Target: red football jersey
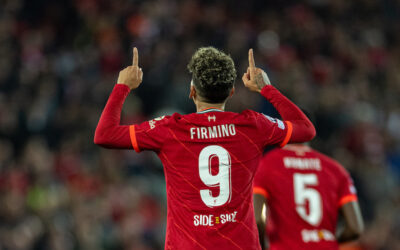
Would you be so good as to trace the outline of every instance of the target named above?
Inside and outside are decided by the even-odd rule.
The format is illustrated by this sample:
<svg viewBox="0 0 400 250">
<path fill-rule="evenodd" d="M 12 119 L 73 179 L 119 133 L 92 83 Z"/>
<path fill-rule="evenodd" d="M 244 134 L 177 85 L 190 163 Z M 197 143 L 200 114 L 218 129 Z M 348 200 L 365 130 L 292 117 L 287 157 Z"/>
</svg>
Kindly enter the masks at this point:
<svg viewBox="0 0 400 250">
<path fill-rule="evenodd" d="M 250 110 L 239 113 L 226 112 L 215 109 L 209 109 L 201 112 L 185 115 L 176 114 L 166 117 L 162 117 L 137 125 L 133 125 L 129 127 L 132 144 L 136 151 L 147 150 L 152 150 L 157 153 L 163 164 L 166 178 L 167 196 L 167 229 L 165 249 L 219 249 L 260 249 L 258 234 L 253 212 L 252 199 L 252 183 L 263 149 L 266 145 L 277 144 L 284 142 L 289 130 L 287 124 L 281 121 Z"/>
<path fill-rule="evenodd" d="M 288 145 L 281 149 L 275 149 L 266 154 L 261 161 L 254 180 L 254 192 L 266 196 L 268 206 L 267 225 L 267 232 L 271 250 L 304 249 L 339 249 L 335 237 L 339 208 L 346 203 L 357 199 L 356 192 L 349 174 L 341 165 L 332 159 L 304 145 Z"/>
</svg>

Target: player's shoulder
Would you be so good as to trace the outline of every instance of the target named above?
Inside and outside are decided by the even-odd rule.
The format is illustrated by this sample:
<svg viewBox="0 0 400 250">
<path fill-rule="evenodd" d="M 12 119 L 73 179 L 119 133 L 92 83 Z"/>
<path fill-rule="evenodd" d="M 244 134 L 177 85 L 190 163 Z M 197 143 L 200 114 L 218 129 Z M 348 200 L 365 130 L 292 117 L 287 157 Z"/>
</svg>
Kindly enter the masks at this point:
<svg viewBox="0 0 400 250">
<path fill-rule="evenodd" d="M 201 120 L 200 117 L 196 116 L 197 113 L 181 114 L 176 112 L 172 114 L 173 115 L 159 117 L 158 119 L 163 120 L 161 121 L 165 124 L 169 124 L 171 126 L 177 125 L 179 124 L 180 126 L 186 124 L 190 124 L 197 123 L 195 122 Z"/>
<path fill-rule="evenodd" d="M 251 109 L 247 109 L 238 114 L 237 112 L 237 117 L 236 115 L 237 120 L 241 121 L 245 123 L 253 124 L 257 126 L 258 125 L 265 125 L 265 123 L 270 123 L 274 122 L 274 118 L 268 116 L 263 114 L 256 111 L 250 110 Z"/>
<path fill-rule="evenodd" d="M 348 171 L 345 169 L 343 165 L 336 160 L 329 156 L 314 149 L 312 149 L 312 153 L 320 159 L 325 169 L 326 167 L 330 168 L 331 170 L 336 172 L 342 175 L 348 175 Z"/>
<path fill-rule="evenodd" d="M 284 128 L 285 130 L 285 123 L 281 120 L 277 118 L 275 118 L 265 114 L 250 110 L 246 110 L 242 112 L 243 116 L 254 119 L 256 124 L 258 124 L 263 128 L 265 128 L 266 124 L 268 127 L 268 125 L 272 126 L 277 125 L 277 127 L 283 130 Z"/>
<path fill-rule="evenodd" d="M 340 167 L 340 163 L 331 157 L 315 149 L 313 149 L 311 150 L 311 154 L 312 154 L 316 157 L 317 157 L 321 160 L 326 162 L 327 163 L 331 165 L 335 165 L 335 166 L 339 165 Z"/>
<path fill-rule="evenodd" d="M 233 118 L 239 121 L 241 121 L 247 123 L 256 123 L 260 121 L 260 119 L 264 121 L 268 121 L 268 120 L 272 121 L 273 118 L 253 110 L 247 109 L 239 113 L 231 112 L 226 112 L 228 116 L 228 114 Z"/>
<path fill-rule="evenodd" d="M 168 125 L 171 121 L 174 115 L 165 115 L 157 117 L 156 117 L 152 119 L 147 121 L 151 129 L 156 127 L 160 127 Z"/>
<path fill-rule="evenodd" d="M 239 113 L 237 113 L 239 117 L 250 118 L 255 119 L 259 119 L 257 118 L 263 117 L 263 114 L 253 110 L 247 109 Z"/>
</svg>

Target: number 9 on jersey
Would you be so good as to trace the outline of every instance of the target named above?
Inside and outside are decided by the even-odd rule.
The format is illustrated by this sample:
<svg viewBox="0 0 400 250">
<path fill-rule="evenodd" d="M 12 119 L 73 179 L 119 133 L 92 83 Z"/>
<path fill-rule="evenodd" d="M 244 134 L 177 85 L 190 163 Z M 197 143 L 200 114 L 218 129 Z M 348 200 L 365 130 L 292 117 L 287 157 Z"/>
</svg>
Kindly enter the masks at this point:
<svg viewBox="0 0 400 250">
<path fill-rule="evenodd" d="M 208 207 L 212 207 L 221 206 L 230 201 L 231 197 L 231 161 L 229 153 L 227 150 L 220 146 L 215 145 L 211 145 L 202 149 L 199 156 L 199 174 L 200 178 L 205 185 L 209 187 L 215 187 L 219 186 L 220 191 L 218 196 L 213 197 L 211 189 L 200 189 L 200 195 L 202 200 Z M 219 162 L 218 167 L 218 174 L 212 176 L 211 163 L 215 156 Z"/>
</svg>

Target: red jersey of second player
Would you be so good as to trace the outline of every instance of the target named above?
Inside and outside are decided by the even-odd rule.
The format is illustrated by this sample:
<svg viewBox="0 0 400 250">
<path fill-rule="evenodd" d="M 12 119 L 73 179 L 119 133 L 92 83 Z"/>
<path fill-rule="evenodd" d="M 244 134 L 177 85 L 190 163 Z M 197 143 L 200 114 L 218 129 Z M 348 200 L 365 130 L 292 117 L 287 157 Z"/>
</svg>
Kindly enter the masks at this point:
<svg viewBox="0 0 400 250">
<path fill-rule="evenodd" d="M 352 181 L 346 170 L 338 163 L 332 159 L 306 146 L 300 145 L 288 145 L 284 148 L 272 150 L 263 157 L 254 179 L 254 193 L 261 194 L 266 197 L 268 206 L 267 232 L 271 250 L 302 249 L 339 249 L 335 237 L 336 228 L 339 208 L 346 203 L 357 199 Z"/>
<path fill-rule="evenodd" d="M 225 112 L 215 109 L 211 109 L 200 112 L 186 115 L 175 114 L 167 117 L 162 117 L 137 125 L 130 126 L 130 134 L 133 147 L 136 151 L 147 150 L 152 150 L 157 153 L 163 164 L 166 177 L 167 194 L 168 202 L 167 231 L 165 249 L 260 249 L 257 230 L 254 217 L 252 203 L 252 183 L 255 172 L 264 147 L 270 144 L 278 144 L 287 141 L 288 131 L 286 123 L 249 110 L 239 113 Z"/>
</svg>

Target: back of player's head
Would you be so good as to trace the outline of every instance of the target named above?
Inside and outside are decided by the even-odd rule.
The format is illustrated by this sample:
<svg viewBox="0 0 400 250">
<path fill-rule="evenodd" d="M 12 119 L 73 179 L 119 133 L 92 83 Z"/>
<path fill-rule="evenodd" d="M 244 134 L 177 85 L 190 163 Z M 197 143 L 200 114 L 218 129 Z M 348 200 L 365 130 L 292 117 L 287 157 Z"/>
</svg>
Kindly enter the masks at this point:
<svg viewBox="0 0 400 250">
<path fill-rule="evenodd" d="M 188 69 L 192 75 L 193 83 L 196 91 L 203 101 L 210 103 L 222 103 L 227 99 L 233 87 L 236 76 L 236 72 L 233 60 L 230 56 L 213 47 L 204 47 L 197 50 L 192 57 L 188 65 Z"/>
</svg>

